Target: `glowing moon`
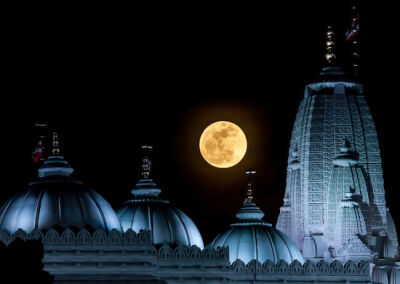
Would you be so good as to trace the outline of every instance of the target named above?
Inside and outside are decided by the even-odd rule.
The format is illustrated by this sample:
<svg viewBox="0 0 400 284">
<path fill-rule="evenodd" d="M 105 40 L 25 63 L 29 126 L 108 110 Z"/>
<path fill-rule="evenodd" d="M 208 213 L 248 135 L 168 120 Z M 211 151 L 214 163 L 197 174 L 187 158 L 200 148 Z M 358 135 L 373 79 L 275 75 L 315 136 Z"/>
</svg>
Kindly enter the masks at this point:
<svg viewBox="0 0 400 284">
<path fill-rule="evenodd" d="M 208 126 L 201 135 L 199 145 L 201 154 L 206 161 L 213 166 L 220 168 L 228 168 L 233 166 L 240 162 L 246 153 L 247 147 L 247 142 L 245 134 L 239 126 L 227 121 L 218 121 Z"/>
</svg>

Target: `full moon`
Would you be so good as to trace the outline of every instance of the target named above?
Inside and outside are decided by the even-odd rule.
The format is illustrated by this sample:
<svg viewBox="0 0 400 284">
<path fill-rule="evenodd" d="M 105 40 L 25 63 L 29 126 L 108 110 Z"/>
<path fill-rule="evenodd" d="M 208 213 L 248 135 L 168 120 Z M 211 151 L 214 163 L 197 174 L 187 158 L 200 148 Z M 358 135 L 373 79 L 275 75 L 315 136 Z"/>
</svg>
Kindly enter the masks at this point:
<svg viewBox="0 0 400 284">
<path fill-rule="evenodd" d="M 246 153 L 247 147 L 247 142 L 245 134 L 240 127 L 233 123 L 226 121 L 218 121 L 208 126 L 203 132 L 200 138 L 199 145 L 201 154 L 206 161 L 213 166 L 220 168 L 228 168 L 233 166 L 240 162 Z"/>
</svg>

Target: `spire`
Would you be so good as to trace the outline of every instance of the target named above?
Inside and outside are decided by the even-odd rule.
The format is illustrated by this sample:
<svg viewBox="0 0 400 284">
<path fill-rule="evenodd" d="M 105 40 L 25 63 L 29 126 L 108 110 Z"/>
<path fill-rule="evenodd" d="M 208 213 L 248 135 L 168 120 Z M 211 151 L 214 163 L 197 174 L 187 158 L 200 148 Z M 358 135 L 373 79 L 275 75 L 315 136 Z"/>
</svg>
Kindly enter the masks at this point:
<svg viewBox="0 0 400 284">
<path fill-rule="evenodd" d="M 253 198 L 253 193 L 254 177 L 256 173 L 256 171 L 250 168 L 250 169 L 245 172 L 248 176 L 247 193 L 247 195 L 244 203 L 251 202 L 252 202 Z"/>
<path fill-rule="evenodd" d="M 144 179 L 148 179 L 151 173 L 151 167 L 152 163 L 150 157 L 149 158 L 149 153 L 152 149 L 153 147 L 150 145 L 143 145 L 141 147 L 144 153 L 144 156 L 142 160 L 142 175 Z"/>
<path fill-rule="evenodd" d="M 260 209 L 253 201 L 254 198 L 253 195 L 254 177 L 256 173 L 255 169 L 250 169 L 245 172 L 248 176 L 248 180 L 247 187 L 246 197 L 242 207 L 236 215 L 237 218 L 244 221 L 252 221 L 263 222 L 262 219 L 264 215 L 264 214 Z"/>
<path fill-rule="evenodd" d="M 52 148 L 51 153 L 52 151 L 52 156 L 59 156 L 61 151 L 60 150 L 59 141 L 59 137 L 57 132 L 55 130 L 52 135 Z"/>
<path fill-rule="evenodd" d="M 74 170 L 68 163 L 64 158 L 64 157 L 60 155 L 60 146 L 58 133 L 55 130 L 52 135 L 52 143 L 51 156 L 47 157 L 43 164 L 39 169 L 39 177 L 61 176 L 66 177 L 70 176 Z"/>
<path fill-rule="evenodd" d="M 331 65 L 335 62 L 336 56 L 335 52 L 334 51 L 335 48 L 334 35 L 333 27 L 330 24 L 327 29 L 326 35 L 327 37 L 326 43 L 326 47 L 327 53 L 325 54 L 325 58 L 327 61 L 329 65 Z"/>
<path fill-rule="evenodd" d="M 152 165 L 152 162 L 150 156 L 150 152 L 154 147 L 150 145 L 145 145 L 141 146 L 143 153 L 141 169 L 142 178 L 138 181 L 135 188 L 130 191 L 136 198 L 150 198 L 154 199 L 157 198 L 161 191 L 150 177 Z"/>
<path fill-rule="evenodd" d="M 335 65 L 336 57 L 335 50 L 334 33 L 333 26 L 329 25 L 327 28 L 326 37 L 327 37 L 326 42 L 326 52 L 324 58 L 325 56 L 326 62 L 325 67 L 323 67 L 319 75 L 319 77 L 318 82 L 325 81 L 334 81 L 339 80 L 346 79 L 344 71 L 339 67 Z"/>
</svg>

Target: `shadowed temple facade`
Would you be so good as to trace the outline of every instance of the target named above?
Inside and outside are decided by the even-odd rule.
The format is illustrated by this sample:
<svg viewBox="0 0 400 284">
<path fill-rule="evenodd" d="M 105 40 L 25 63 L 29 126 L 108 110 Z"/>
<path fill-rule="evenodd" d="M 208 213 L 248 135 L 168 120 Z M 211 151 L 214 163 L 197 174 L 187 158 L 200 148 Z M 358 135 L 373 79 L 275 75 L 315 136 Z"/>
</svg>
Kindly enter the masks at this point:
<svg viewBox="0 0 400 284">
<path fill-rule="evenodd" d="M 54 132 L 52 150 L 38 171 L 38 178 L 2 205 L 0 212 L 0 240 L 7 246 L 15 239 L 38 240 L 43 244 L 44 254 L 43 262 L 45 270 L 54 276 L 55 283 L 161 283 L 382 283 L 400 284 L 400 263 L 396 229 L 386 204 L 380 152 L 374 123 L 363 93 L 362 85 L 354 80 L 349 79 L 339 67 L 328 64 L 315 82 L 307 85 L 294 125 L 289 152 L 286 189 L 276 228 L 263 220 L 264 214 L 253 198 L 254 169 L 246 172 L 249 176 L 246 198 L 229 227 L 208 244 L 204 244 L 200 232 L 191 218 L 159 196 L 162 192 L 151 177 L 151 159 L 147 153 L 142 160 L 142 177 L 131 191 L 133 196 L 116 210 L 100 195 L 72 177 L 73 169 L 60 153 L 58 135 Z M 144 150 L 148 151 L 152 147 L 144 145 Z"/>
</svg>

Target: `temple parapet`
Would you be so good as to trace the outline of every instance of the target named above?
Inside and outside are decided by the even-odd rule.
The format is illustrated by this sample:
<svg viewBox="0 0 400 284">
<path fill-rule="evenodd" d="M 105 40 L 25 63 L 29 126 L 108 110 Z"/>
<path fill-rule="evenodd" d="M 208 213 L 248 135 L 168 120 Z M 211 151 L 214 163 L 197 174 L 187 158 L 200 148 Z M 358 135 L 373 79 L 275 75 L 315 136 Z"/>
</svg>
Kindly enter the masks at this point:
<svg viewBox="0 0 400 284">
<path fill-rule="evenodd" d="M 195 246 L 178 246 L 174 248 L 167 246 L 162 246 L 158 251 L 158 267 L 157 274 L 158 278 L 166 280 L 169 284 L 181 281 L 188 283 L 197 283 L 192 279 L 200 279 L 205 283 L 216 283 L 230 281 L 249 283 L 254 280 L 263 283 L 267 283 L 277 281 L 295 281 L 301 278 L 304 283 L 316 283 L 313 281 L 318 281 L 318 283 L 329 283 L 334 279 L 340 281 L 349 281 L 346 283 L 370 283 L 370 266 L 369 262 L 356 262 L 350 261 L 343 263 L 339 261 L 329 262 L 322 260 L 316 263 L 309 260 L 302 264 L 297 259 L 290 264 L 282 260 L 277 263 L 268 260 L 263 263 L 253 260 L 246 264 L 241 260 L 237 260 L 231 264 L 229 261 L 229 251 L 228 247 L 219 248 L 215 249 L 209 248 L 202 250 Z"/>
<path fill-rule="evenodd" d="M 340 261 L 335 261 L 331 263 L 322 260 L 316 263 L 309 260 L 302 265 L 299 261 L 296 260 L 289 264 L 283 260 L 280 261 L 276 264 L 268 260 L 262 264 L 255 260 L 253 260 L 246 264 L 239 259 L 232 264 L 232 279 L 236 281 L 242 282 L 252 281 L 250 280 L 260 281 L 260 283 L 267 283 L 277 281 L 297 281 L 301 278 L 303 283 L 328 283 L 334 279 L 339 282 L 342 281 L 348 283 L 370 283 L 370 267 L 368 262 L 361 262 L 357 263 L 352 261 L 348 261 L 343 265 Z"/>
<path fill-rule="evenodd" d="M 335 261 L 331 263 L 322 260 L 316 263 L 309 260 L 302 265 L 299 261 L 296 260 L 289 264 L 283 260 L 280 261 L 276 264 L 268 260 L 262 264 L 255 260 L 253 260 L 246 264 L 240 260 L 236 260 L 232 265 L 232 271 L 241 274 L 273 274 L 320 275 L 348 275 L 369 276 L 370 269 L 369 262 L 361 262 L 357 263 L 352 261 L 348 261 L 343 265 L 340 261 Z"/>
<path fill-rule="evenodd" d="M 202 250 L 198 247 L 193 245 L 194 246 L 186 246 L 180 245 L 173 249 L 170 246 L 164 245 L 158 250 L 159 261 L 173 261 L 177 260 L 180 261 L 184 260 L 187 261 L 191 261 L 206 260 L 207 262 L 220 261 L 225 261 L 229 262 L 229 251 L 228 247 L 219 248 L 215 249 L 211 248 L 206 248 Z"/>
<path fill-rule="evenodd" d="M 196 246 L 185 246 L 181 245 L 174 248 L 164 245 L 158 250 L 158 265 L 157 276 L 161 279 L 168 279 L 167 283 L 173 283 L 181 281 L 185 283 L 198 283 L 193 280 L 196 279 L 202 279 L 203 283 L 219 283 L 220 281 L 225 282 L 231 278 L 231 267 L 229 259 L 229 251 L 228 247 L 216 248 L 207 247 L 203 250 Z"/>
<path fill-rule="evenodd" d="M 152 245 L 152 236 L 150 230 L 142 230 L 137 233 L 129 228 L 124 234 L 115 229 L 109 232 L 99 229 L 96 230 L 92 233 L 85 229 L 81 229 L 76 233 L 72 230 L 68 228 L 59 233 L 59 231 L 53 228 L 46 232 L 36 229 L 27 234 L 24 230 L 19 229 L 13 234 L 4 229 L 0 231 L 0 241 L 7 245 L 13 241 L 17 237 L 23 240 L 31 239 L 40 240 L 44 246 L 49 246 L 56 245 L 58 246 L 69 245 Z"/>
<path fill-rule="evenodd" d="M 100 278 L 106 280 L 120 279 L 122 281 L 129 281 L 141 279 L 155 279 L 157 260 L 157 252 L 152 243 L 151 232 L 144 230 L 137 233 L 131 230 L 127 230 L 124 234 L 114 229 L 110 232 L 98 229 L 90 233 L 87 229 L 82 229 L 76 232 L 70 229 L 66 229 L 60 232 L 53 228 L 45 232 L 36 229 L 28 234 L 19 228 L 13 235 L 6 230 L 0 231 L 0 239 L 5 245 L 9 245 L 15 238 L 19 238 L 23 240 L 38 240 L 42 242 L 44 250 L 44 259 L 43 257 L 44 270 L 55 276 L 55 281 L 92 281 Z"/>
<path fill-rule="evenodd" d="M 228 282 L 251 283 L 267 283 L 296 281 L 300 277 L 304 283 L 329 283 L 341 281 L 348 283 L 370 283 L 370 262 L 358 262 L 349 261 L 345 263 L 338 261 L 331 262 L 321 261 L 316 263 L 309 260 L 302 264 L 296 259 L 290 264 L 282 260 L 276 263 L 269 260 L 263 263 L 253 260 L 246 264 L 241 260 L 236 260 L 231 264 L 229 260 L 229 247 L 222 247 L 201 249 L 196 246 L 173 246 L 163 245 L 157 249 L 152 243 L 150 231 L 141 231 L 137 233 L 131 230 L 122 233 L 116 230 L 109 231 L 96 230 L 91 233 L 84 228 L 76 232 L 68 228 L 60 232 L 55 229 L 51 229 L 46 232 L 35 230 L 27 234 L 23 230 L 19 230 L 12 234 L 5 230 L 0 231 L 0 240 L 8 246 L 15 238 L 40 240 L 43 244 L 45 253 L 43 261 L 44 269 L 55 276 L 55 281 L 92 281 L 101 278 L 117 281 L 152 280 L 157 281 L 162 279 L 166 283 L 224 283 Z"/>
</svg>

